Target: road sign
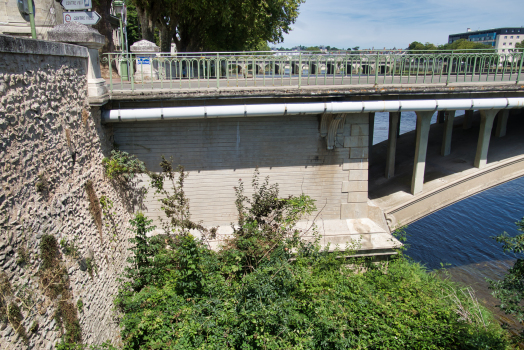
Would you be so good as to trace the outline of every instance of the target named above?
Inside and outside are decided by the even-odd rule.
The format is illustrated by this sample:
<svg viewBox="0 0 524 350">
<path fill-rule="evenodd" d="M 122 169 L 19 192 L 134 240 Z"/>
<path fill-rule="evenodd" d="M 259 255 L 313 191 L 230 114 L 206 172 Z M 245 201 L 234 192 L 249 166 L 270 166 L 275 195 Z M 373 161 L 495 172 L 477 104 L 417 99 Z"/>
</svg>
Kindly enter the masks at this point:
<svg viewBox="0 0 524 350">
<path fill-rule="evenodd" d="M 92 0 L 62 0 L 62 6 L 67 10 L 90 10 L 92 7 Z"/>
<path fill-rule="evenodd" d="M 97 12 L 93 11 L 79 11 L 77 12 L 65 12 L 63 13 L 63 17 L 64 23 L 77 22 L 87 25 L 94 25 L 98 23 L 100 21 L 101 17 Z"/>
</svg>

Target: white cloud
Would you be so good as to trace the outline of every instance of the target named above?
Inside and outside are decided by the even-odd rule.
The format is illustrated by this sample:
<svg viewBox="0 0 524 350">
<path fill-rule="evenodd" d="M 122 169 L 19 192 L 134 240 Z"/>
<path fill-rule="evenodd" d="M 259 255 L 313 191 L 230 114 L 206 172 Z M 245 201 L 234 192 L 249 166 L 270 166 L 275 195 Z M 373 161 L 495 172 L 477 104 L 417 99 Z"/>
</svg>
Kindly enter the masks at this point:
<svg viewBox="0 0 524 350">
<path fill-rule="evenodd" d="M 315 0 L 307 0 L 301 7 L 299 16 L 292 32 L 284 36 L 284 43 L 279 45 L 290 47 L 298 45 L 327 45 L 345 48 L 356 46 L 363 48 L 393 47 L 402 48 L 407 47 L 412 41 L 429 42 L 440 44 L 446 43 L 449 34 L 464 32 L 469 27 L 475 30 L 502 27 L 514 27 L 524 25 L 522 17 L 524 2 L 520 0 L 498 0 L 495 7 L 492 0 Z"/>
</svg>

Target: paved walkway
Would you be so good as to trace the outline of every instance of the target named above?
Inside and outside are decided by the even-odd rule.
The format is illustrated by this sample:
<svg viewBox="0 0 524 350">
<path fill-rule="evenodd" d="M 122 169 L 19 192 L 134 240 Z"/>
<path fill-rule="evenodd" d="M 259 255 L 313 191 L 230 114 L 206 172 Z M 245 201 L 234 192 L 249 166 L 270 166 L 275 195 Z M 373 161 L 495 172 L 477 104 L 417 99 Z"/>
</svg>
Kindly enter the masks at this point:
<svg viewBox="0 0 524 350">
<path fill-rule="evenodd" d="M 462 129 L 463 117 L 455 117 L 451 149 L 451 154 L 445 157 L 440 155 L 444 124 L 433 124 L 431 127 L 428 145 L 423 191 L 414 196 L 410 193 L 415 147 L 415 131 L 401 135 L 398 139 L 396 158 L 395 176 L 389 179 L 385 179 L 385 172 L 387 141 L 374 145 L 371 149 L 369 179 L 369 198 L 384 211 L 390 226 L 407 224 L 466 197 L 496 185 L 524 175 L 524 112 L 518 110 L 510 112 L 506 136 L 499 138 L 494 137 L 497 120 L 495 120 L 488 154 L 488 166 L 480 170 L 473 166 L 479 132 L 480 116 L 476 112 L 472 128 L 466 130 Z"/>
<path fill-rule="evenodd" d="M 106 79 L 108 88 L 113 91 L 180 89 L 186 89 L 217 88 L 217 79 L 194 78 L 190 79 L 183 78 L 166 79 L 151 81 L 152 80 L 135 81 L 133 87 L 129 81 L 122 81 L 118 78 Z M 299 80 L 298 75 L 288 76 L 257 75 L 255 80 L 252 76 L 246 78 L 241 75 L 228 77 L 230 79 L 219 79 L 218 88 L 245 87 L 249 88 L 258 87 L 293 87 L 298 88 Z M 319 74 L 318 76 L 301 76 L 301 86 L 351 86 L 358 87 L 362 85 L 375 84 L 375 75 L 354 75 L 350 76 L 332 75 L 324 76 Z M 382 74 L 378 76 L 377 82 L 378 86 L 385 85 L 414 84 L 431 86 L 441 84 L 446 85 L 447 75 L 416 74 L 401 77 Z M 483 85 L 491 85 L 495 83 L 506 82 L 516 84 L 517 74 L 506 74 L 474 75 L 454 74 L 450 76 L 449 83 L 471 83 Z"/>
</svg>

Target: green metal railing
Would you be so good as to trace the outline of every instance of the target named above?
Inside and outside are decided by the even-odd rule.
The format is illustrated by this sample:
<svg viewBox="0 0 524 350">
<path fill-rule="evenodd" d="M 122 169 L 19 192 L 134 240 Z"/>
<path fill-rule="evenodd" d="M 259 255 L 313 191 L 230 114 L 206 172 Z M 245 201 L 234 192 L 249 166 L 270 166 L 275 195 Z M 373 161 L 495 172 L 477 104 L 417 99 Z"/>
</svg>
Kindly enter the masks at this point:
<svg viewBox="0 0 524 350">
<path fill-rule="evenodd" d="M 287 86 L 299 88 L 306 86 L 373 85 L 400 84 L 441 84 L 477 82 L 481 83 L 510 82 L 520 82 L 523 65 L 523 49 L 517 49 L 511 52 L 496 52 L 496 50 L 422 51 L 393 50 L 326 53 L 302 52 L 217 52 L 168 54 L 164 53 L 143 54 L 139 53 L 106 53 L 102 60 L 109 66 L 109 79 L 108 86 L 111 91 L 131 90 L 188 89 L 239 87 L 256 87 Z M 128 66 L 129 80 L 112 78 L 114 67 Z"/>
</svg>

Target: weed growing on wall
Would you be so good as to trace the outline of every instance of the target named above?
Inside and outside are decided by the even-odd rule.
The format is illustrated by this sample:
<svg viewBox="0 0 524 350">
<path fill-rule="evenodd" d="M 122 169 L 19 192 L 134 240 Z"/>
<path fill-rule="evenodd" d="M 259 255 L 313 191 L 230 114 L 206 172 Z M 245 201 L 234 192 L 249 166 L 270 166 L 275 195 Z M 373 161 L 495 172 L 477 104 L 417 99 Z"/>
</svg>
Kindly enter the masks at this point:
<svg viewBox="0 0 524 350">
<path fill-rule="evenodd" d="M 35 184 L 35 188 L 39 193 L 46 194 L 49 190 L 49 183 L 47 177 L 44 173 L 40 173 L 37 177 L 38 179 L 36 183 Z"/>
<path fill-rule="evenodd" d="M 71 301 L 72 297 L 69 286 L 69 277 L 66 269 L 61 263 L 57 239 L 52 235 L 43 235 L 40 247 L 40 256 L 42 263 L 39 273 L 40 281 L 40 285 L 45 295 L 52 300 L 56 300 L 54 318 L 57 325 L 62 335 L 62 340 L 68 343 L 73 342 L 81 342 L 82 337 L 80 325 L 78 318 L 76 306 Z"/>
<path fill-rule="evenodd" d="M 119 180 L 125 182 L 132 180 L 136 174 L 144 173 L 146 170 L 144 163 L 136 158 L 134 155 L 130 155 L 126 152 L 121 151 L 117 150 L 111 150 L 111 156 L 103 159 L 102 163 L 105 169 L 105 173 L 108 178 L 114 180 Z"/>
<path fill-rule="evenodd" d="M 12 291 L 10 282 L 8 277 L 5 272 L 0 272 L 0 322 L 7 322 L 8 320 L 7 315 L 8 297 L 12 295 Z"/>
<path fill-rule="evenodd" d="M 105 223 L 105 225 L 109 232 L 112 241 L 116 241 L 117 235 L 117 231 L 118 225 L 115 219 L 112 211 L 114 204 L 112 200 L 106 196 L 100 196 L 100 203 Z"/>
<path fill-rule="evenodd" d="M 29 262 L 29 255 L 28 251 L 25 246 L 24 248 L 23 246 L 17 249 L 17 255 L 16 263 L 19 265 L 24 265 Z"/>
<path fill-rule="evenodd" d="M 69 256 L 74 259 L 78 259 L 80 255 L 79 250 L 80 249 L 76 246 L 75 239 L 70 242 L 69 242 L 64 238 L 63 237 L 60 241 L 60 245 L 63 253 L 65 254 L 63 255 Z"/>
<path fill-rule="evenodd" d="M 100 234 L 100 238 L 102 241 L 102 213 L 100 203 L 95 191 L 93 183 L 90 179 L 85 184 L 85 189 L 88 197 L 89 205 L 89 210 L 98 229 Z"/>
<path fill-rule="evenodd" d="M 270 185 L 268 180 L 261 182 L 257 172 L 253 179 L 254 194 L 249 198 L 244 194 L 242 182 L 236 187 L 238 218 L 232 236 L 216 251 L 211 250 L 204 240 L 194 237 L 186 228 L 172 225 L 185 225 L 187 202 L 179 186 L 169 208 L 183 212 L 173 212 L 169 234 L 147 237 L 154 228 L 149 219 L 139 212 L 131 222 L 135 237 L 131 239 L 133 253 L 115 303 L 123 315 L 121 324 L 124 349 L 494 349 L 506 349 L 508 344 L 507 335 L 487 312 L 454 285 L 399 255 L 386 262 L 376 263 L 363 259 L 341 259 L 352 252 L 322 249 L 317 243 L 303 240 L 305 232 L 297 228 L 296 222 L 314 210 L 314 202 L 306 195 L 280 198 L 277 185 Z M 169 179 L 170 170 L 160 180 Z M 480 310 L 482 317 L 474 317 Z"/>
<path fill-rule="evenodd" d="M 12 302 L 7 306 L 7 315 L 9 322 L 18 335 L 18 336 L 22 338 L 24 342 L 27 342 L 28 340 L 24 326 L 22 325 L 23 317 L 19 306 L 16 303 Z"/>
<path fill-rule="evenodd" d="M 77 308 L 80 313 L 83 311 L 83 305 L 84 307 L 83 301 L 80 297 L 77 301 L 76 306 L 77 304 Z"/>
</svg>

